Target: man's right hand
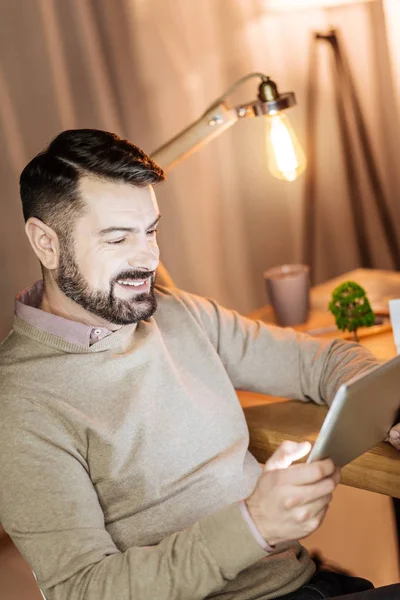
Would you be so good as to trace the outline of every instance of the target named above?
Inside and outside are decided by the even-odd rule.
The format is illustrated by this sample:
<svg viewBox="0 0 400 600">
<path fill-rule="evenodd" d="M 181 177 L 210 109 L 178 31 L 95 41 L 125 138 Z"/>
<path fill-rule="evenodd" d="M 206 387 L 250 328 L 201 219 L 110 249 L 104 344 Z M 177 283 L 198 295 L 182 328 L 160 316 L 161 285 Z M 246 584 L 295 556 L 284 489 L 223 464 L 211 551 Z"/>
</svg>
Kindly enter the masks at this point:
<svg viewBox="0 0 400 600">
<path fill-rule="evenodd" d="M 308 442 L 300 443 L 284 441 L 266 463 L 263 474 L 261 475 L 253 492 L 246 501 L 246 505 L 253 520 L 267 543 L 272 546 L 291 540 L 299 540 L 307 536 L 320 526 L 325 516 L 333 492 L 340 480 L 340 471 L 329 458 L 324 460 L 308 464 L 299 464 L 290 466 L 293 462 L 309 454 L 312 445 Z"/>
</svg>

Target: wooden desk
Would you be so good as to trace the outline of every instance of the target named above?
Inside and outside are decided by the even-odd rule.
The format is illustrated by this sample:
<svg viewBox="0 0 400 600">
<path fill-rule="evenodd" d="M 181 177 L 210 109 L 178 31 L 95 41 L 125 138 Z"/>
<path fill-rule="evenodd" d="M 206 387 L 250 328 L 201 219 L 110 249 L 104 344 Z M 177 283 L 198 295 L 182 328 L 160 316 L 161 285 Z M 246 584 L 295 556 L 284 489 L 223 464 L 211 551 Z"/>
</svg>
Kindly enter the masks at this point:
<svg viewBox="0 0 400 600">
<path fill-rule="evenodd" d="M 261 462 L 265 462 L 283 440 L 288 439 L 297 441 L 308 440 L 314 442 L 327 412 L 327 407 L 248 392 L 237 392 L 244 410 L 250 431 L 250 451 Z M 388 299 L 396 297 L 400 298 L 400 272 L 358 269 L 313 288 L 311 295 L 311 309 L 309 321 L 295 329 L 304 331 L 333 324 L 333 317 L 326 311 L 331 292 L 340 283 L 346 280 L 354 280 L 366 289 L 374 310 L 381 313 L 388 312 Z M 348 485 L 400 498 L 400 452 L 384 441 L 342 469 L 342 483 Z M 384 326 L 371 335 L 361 337 L 360 343 L 370 349 L 379 360 L 387 360 L 395 356 L 396 351 L 391 330 Z M 271 323 L 275 322 L 271 307 L 266 306 L 248 316 Z M 338 332 L 323 333 L 323 337 L 344 337 Z"/>
</svg>

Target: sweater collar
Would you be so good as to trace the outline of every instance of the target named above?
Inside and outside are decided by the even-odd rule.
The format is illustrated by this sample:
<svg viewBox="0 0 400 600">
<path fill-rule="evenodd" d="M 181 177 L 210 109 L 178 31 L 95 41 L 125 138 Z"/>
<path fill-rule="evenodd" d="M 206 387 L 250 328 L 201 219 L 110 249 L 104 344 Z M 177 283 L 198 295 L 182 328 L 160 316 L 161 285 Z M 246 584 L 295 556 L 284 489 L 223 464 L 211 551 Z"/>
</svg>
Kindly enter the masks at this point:
<svg viewBox="0 0 400 600">
<path fill-rule="evenodd" d="M 17 294 L 15 300 L 15 311 L 14 328 L 32 337 L 36 330 L 42 342 L 56 342 L 57 348 L 61 340 L 66 343 L 66 348 L 73 348 L 82 347 L 86 352 L 89 348 L 104 349 L 101 343 L 108 337 L 112 337 L 114 342 L 116 333 L 127 328 L 132 329 L 131 325 L 125 326 L 114 332 L 102 327 L 95 327 L 46 312 L 39 308 L 43 293 L 43 281 L 41 280 Z"/>
<path fill-rule="evenodd" d="M 37 342 L 54 348 L 62 352 L 77 354 L 94 353 L 112 349 L 116 355 L 125 353 L 131 350 L 134 340 L 134 334 L 138 326 L 137 322 L 123 327 L 90 346 L 85 346 L 71 342 L 46 331 L 36 327 L 15 315 L 14 314 L 13 330 Z"/>
</svg>

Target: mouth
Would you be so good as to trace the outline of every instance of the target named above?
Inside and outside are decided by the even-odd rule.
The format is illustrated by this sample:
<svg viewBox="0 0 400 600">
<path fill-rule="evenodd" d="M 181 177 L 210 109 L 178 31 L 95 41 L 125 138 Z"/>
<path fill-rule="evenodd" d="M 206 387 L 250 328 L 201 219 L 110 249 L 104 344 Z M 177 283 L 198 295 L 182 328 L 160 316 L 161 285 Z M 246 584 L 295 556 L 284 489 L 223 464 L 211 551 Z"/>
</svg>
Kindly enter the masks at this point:
<svg viewBox="0 0 400 600">
<path fill-rule="evenodd" d="M 145 279 L 118 279 L 117 282 L 118 288 L 127 291 L 137 293 L 144 293 L 150 291 L 150 286 L 151 278 L 149 277 Z"/>
</svg>

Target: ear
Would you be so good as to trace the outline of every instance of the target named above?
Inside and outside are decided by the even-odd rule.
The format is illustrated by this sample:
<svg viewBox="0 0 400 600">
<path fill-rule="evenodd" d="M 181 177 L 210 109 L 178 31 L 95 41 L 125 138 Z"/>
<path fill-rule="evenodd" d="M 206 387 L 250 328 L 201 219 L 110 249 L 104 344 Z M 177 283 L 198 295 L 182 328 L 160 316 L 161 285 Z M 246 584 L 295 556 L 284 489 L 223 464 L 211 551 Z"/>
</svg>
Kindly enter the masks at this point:
<svg viewBox="0 0 400 600">
<path fill-rule="evenodd" d="M 59 260 L 59 242 L 58 237 L 54 230 L 35 217 L 30 217 L 25 225 L 25 232 L 36 255 L 44 267 L 49 270 L 53 270 L 58 268 Z"/>
</svg>

